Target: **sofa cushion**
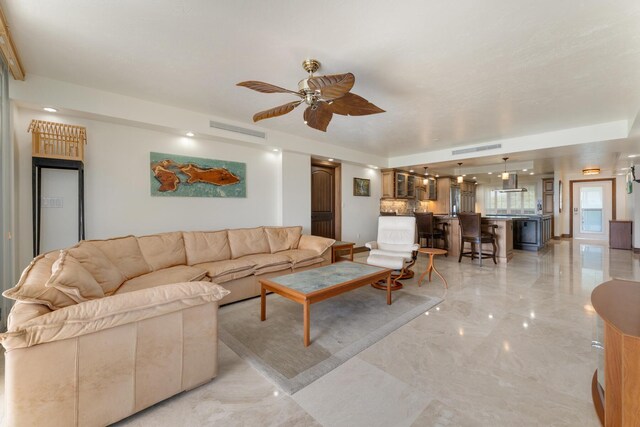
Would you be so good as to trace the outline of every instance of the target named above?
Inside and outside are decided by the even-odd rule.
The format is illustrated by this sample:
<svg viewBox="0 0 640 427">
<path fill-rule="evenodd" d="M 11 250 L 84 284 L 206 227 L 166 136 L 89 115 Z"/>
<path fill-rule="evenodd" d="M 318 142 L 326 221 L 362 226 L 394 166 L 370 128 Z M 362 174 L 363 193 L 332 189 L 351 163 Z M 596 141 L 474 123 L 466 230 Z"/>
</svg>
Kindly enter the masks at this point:
<svg viewBox="0 0 640 427">
<path fill-rule="evenodd" d="M 66 251 L 61 251 L 59 256 L 52 266 L 52 275 L 44 286 L 48 288 L 54 288 L 64 293 L 77 303 L 104 297 L 105 295 L 103 290 L 99 284 L 93 277 L 81 264 Z"/>
<path fill-rule="evenodd" d="M 43 304 L 53 310 L 76 304 L 77 303 L 66 294 L 57 289 L 44 287 L 46 283 L 52 275 L 52 268 L 59 255 L 59 251 L 53 251 L 36 257 L 23 272 L 18 282 L 14 287 L 4 291 L 2 295 L 7 298 L 25 302 Z"/>
<path fill-rule="evenodd" d="M 131 279 L 147 273 L 151 272 L 151 269 L 145 260 L 138 244 L 137 239 L 133 236 L 127 236 L 123 237 L 104 240 L 95 240 L 86 242 L 98 247 L 123 274 L 127 279 Z"/>
<path fill-rule="evenodd" d="M 253 254 L 269 254 L 270 252 L 269 244 L 265 233 L 263 227 L 256 227 L 258 228 L 228 230 L 228 236 L 231 253 L 231 258 L 234 259 Z"/>
<path fill-rule="evenodd" d="M 215 282 L 217 277 L 231 273 L 243 271 L 248 271 L 248 275 L 252 274 L 255 264 L 254 262 L 246 259 L 236 259 L 234 260 L 227 260 L 203 263 L 194 266 L 206 270 L 208 278 L 209 276 Z"/>
<path fill-rule="evenodd" d="M 335 240 L 318 236 L 308 235 L 302 235 L 298 245 L 298 249 L 307 249 L 315 251 L 319 255 L 323 254 L 325 251 L 335 243 Z"/>
<path fill-rule="evenodd" d="M 292 249 L 294 250 L 289 250 L 281 252 L 279 254 L 287 256 L 295 266 L 299 263 L 312 259 L 321 258 L 316 251 L 308 249 L 302 250 L 304 249 Z"/>
<path fill-rule="evenodd" d="M 247 261 L 253 263 L 255 269 L 259 269 L 270 266 L 277 265 L 287 264 L 291 264 L 291 260 L 288 256 L 281 254 L 271 254 L 268 253 L 264 254 L 256 254 L 244 256 L 239 260 Z"/>
<path fill-rule="evenodd" d="M 185 246 L 182 232 L 171 232 L 139 237 L 137 238 L 139 246 L 145 260 L 150 267 L 154 271 L 178 265 L 183 265 L 187 264 L 186 257 Z"/>
<path fill-rule="evenodd" d="M 175 266 L 145 274 L 126 281 L 115 293 L 118 294 L 164 285 L 183 282 L 199 281 L 205 277 L 206 273 L 204 269 L 184 265 L 182 266 Z"/>
<path fill-rule="evenodd" d="M 192 265 L 208 262 L 227 260 L 231 258 L 231 253 L 227 234 L 227 230 L 212 232 L 184 232 L 183 235 L 185 245 L 187 264 Z"/>
<path fill-rule="evenodd" d="M 101 286 L 105 295 L 111 295 L 126 279 L 122 272 L 118 269 L 100 249 L 88 242 L 81 242 L 74 247 L 67 250 L 72 257 L 79 261 L 82 266 L 88 271 Z"/>
<path fill-rule="evenodd" d="M 302 232 L 302 226 L 297 226 L 295 227 L 265 227 L 264 229 L 269 245 L 271 253 L 274 253 L 297 248 Z"/>
<path fill-rule="evenodd" d="M 298 269 L 314 265 L 319 264 L 325 261 L 326 260 L 322 257 L 318 256 L 317 257 L 298 262 L 294 265 L 294 269 Z"/>
</svg>

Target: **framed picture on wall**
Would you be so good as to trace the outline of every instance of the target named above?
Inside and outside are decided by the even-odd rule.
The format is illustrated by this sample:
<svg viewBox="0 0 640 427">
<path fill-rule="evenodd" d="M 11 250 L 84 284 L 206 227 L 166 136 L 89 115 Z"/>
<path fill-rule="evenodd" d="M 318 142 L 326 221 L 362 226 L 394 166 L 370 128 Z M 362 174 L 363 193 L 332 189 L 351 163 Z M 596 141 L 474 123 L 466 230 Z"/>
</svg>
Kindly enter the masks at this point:
<svg viewBox="0 0 640 427">
<path fill-rule="evenodd" d="M 354 196 L 365 196 L 369 197 L 370 195 L 370 179 L 356 178 L 354 178 L 354 188 L 353 192 Z"/>
</svg>

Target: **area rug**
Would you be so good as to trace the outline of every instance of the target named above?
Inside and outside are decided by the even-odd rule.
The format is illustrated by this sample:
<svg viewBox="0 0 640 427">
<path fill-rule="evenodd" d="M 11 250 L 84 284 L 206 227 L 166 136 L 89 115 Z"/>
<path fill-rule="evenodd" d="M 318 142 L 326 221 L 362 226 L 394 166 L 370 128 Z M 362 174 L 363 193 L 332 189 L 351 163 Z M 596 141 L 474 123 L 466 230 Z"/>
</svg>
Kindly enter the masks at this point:
<svg viewBox="0 0 640 427">
<path fill-rule="evenodd" d="M 260 322 L 260 297 L 222 307 L 219 311 L 219 335 L 221 340 L 235 352 L 287 393 L 292 394 L 329 372 L 411 320 L 442 302 L 440 298 L 415 295 L 401 291 L 394 292 L 392 305 L 386 305 L 386 293 L 366 286 L 312 305 L 310 309 L 311 327 L 311 346 L 303 347 L 303 306 L 275 294 L 267 295 L 267 320 Z"/>
</svg>

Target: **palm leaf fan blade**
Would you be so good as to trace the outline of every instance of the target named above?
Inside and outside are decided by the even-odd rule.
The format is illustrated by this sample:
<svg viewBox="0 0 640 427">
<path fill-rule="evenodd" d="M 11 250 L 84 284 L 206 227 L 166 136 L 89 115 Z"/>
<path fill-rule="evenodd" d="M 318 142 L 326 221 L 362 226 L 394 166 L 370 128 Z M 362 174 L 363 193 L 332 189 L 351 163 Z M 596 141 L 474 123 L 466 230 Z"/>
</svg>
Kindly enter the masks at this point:
<svg viewBox="0 0 640 427">
<path fill-rule="evenodd" d="M 347 74 L 331 75 L 312 77 L 307 80 L 308 87 L 315 91 L 320 91 L 322 98 L 327 99 L 334 99 L 342 97 L 351 90 L 355 82 L 355 76 L 351 73 L 345 73 Z"/>
<path fill-rule="evenodd" d="M 358 116 L 367 115 L 385 112 L 386 111 L 371 103 L 358 95 L 352 93 L 348 93 L 342 97 L 333 100 L 330 105 L 333 113 L 348 116 Z"/>
<path fill-rule="evenodd" d="M 301 96 L 298 92 L 296 92 L 267 83 L 258 81 L 245 81 L 243 82 L 237 83 L 237 86 L 247 87 L 247 88 L 263 93 L 291 93 L 296 95 Z"/>
<path fill-rule="evenodd" d="M 304 116 L 305 123 L 310 127 L 325 132 L 332 118 L 333 114 L 330 107 L 327 103 L 323 102 L 319 102 L 314 106 L 310 106 L 305 109 Z"/>
<path fill-rule="evenodd" d="M 253 121 L 256 122 L 265 119 L 281 116 L 290 112 L 303 101 L 295 101 L 266 110 L 256 113 L 253 117 Z"/>
</svg>

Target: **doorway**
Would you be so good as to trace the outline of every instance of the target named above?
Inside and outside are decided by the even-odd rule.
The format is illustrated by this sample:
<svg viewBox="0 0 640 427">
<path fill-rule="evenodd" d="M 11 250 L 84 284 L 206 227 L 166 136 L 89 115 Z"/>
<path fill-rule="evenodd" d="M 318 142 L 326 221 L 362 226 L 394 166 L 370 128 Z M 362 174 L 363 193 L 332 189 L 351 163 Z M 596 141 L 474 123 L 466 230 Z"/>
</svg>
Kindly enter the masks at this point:
<svg viewBox="0 0 640 427">
<path fill-rule="evenodd" d="M 341 214 L 340 167 L 334 164 L 313 162 L 311 168 L 311 234 L 313 235 L 340 240 L 341 231 Z"/>
<path fill-rule="evenodd" d="M 570 221 L 572 238 L 608 241 L 609 237 L 609 221 L 615 218 L 615 178 L 610 179 L 575 181 L 571 181 L 570 197 L 571 201 Z"/>
</svg>

